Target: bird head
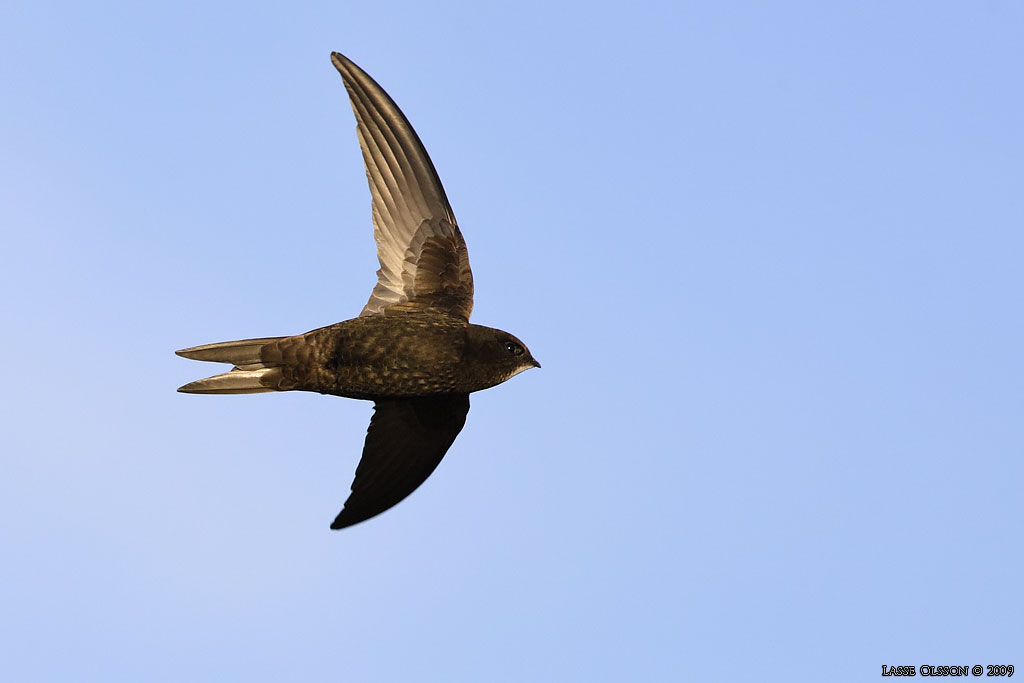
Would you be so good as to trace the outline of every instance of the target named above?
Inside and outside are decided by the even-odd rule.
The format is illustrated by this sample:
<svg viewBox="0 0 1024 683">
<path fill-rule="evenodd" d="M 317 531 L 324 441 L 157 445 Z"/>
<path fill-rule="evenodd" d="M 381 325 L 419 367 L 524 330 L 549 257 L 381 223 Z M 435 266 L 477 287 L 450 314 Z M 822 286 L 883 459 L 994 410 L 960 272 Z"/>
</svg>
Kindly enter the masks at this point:
<svg viewBox="0 0 1024 683">
<path fill-rule="evenodd" d="M 465 359 L 473 368 L 474 374 L 487 378 L 487 387 L 499 384 L 528 369 L 541 367 L 540 363 L 534 358 L 523 342 L 511 334 L 498 329 L 475 325 L 470 325 L 467 330 L 467 340 Z"/>
</svg>

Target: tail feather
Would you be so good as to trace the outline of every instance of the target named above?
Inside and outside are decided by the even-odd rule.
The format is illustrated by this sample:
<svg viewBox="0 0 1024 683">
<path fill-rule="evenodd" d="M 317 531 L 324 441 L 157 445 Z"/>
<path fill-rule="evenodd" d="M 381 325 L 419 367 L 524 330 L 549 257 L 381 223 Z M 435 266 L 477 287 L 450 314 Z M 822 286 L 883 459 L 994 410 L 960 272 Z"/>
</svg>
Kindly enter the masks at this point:
<svg viewBox="0 0 1024 683">
<path fill-rule="evenodd" d="M 237 369 L 228 372 L 191 382 L 179 388 L 178 392 L 200 394 L 242 394 L 261 393 L 277 391 L 274 386 L 280 378 L 281 372 L 279 368 L 263 368 L 256 370 L 241 370 Z"/>
<path fill-rule="evenodd" d="M 235 366 L 261 363 L 260 351 L 265 344 L 278 341 L 284 337 L 269 337 L 208 344 L 179 350 L 174 353 L 180 356 L 194 360 L 233 363 Z"/>
<path fill-rule="evenodd" d="M 230 363 L 235 366 L 231 371 L 191 382 L 179 388 L 178 392 L 204 394 L 238 394 L 261 393 L 281 390 L 283 377 L 280 367 L 269 367 L 262 362 L 261 351 L 264 345 L 284 339 L 284 337 L 270 337 L 217 343 L 198 346 L 176 351 L 176 355 L 195 360 Z"/>
</svg>

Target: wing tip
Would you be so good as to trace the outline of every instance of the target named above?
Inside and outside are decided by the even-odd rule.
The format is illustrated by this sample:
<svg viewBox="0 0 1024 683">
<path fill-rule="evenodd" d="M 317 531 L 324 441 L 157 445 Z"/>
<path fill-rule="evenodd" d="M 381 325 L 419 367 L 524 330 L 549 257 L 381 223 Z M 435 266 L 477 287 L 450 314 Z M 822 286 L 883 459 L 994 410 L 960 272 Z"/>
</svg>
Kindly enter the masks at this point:
<svg viewBox="0 0 1024 683">
<path fill-rule="evenodd" d="M 342 75 L 346 75 L 346 72 L 354 68 L 357 68 L 353 62 L 340 52 L 332 51 L 330 57 L 332 63 L 338 71 L 342 73 Z"/>
<path fill-rule="evenodd" d="M 336 517 L 329 527 L 333 530 L 341 530 L 364 520 L 355 519 L 357 520 L 345 519 L 345 512 L 344 508 Z"/>
</svg>

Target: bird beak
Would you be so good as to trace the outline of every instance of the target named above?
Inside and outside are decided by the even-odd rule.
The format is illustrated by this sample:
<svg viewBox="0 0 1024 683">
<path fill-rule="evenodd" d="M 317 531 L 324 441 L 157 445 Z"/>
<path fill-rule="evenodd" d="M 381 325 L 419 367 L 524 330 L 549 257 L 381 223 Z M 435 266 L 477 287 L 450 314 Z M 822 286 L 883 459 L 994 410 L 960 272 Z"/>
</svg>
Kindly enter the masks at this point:
<svg viewBox="0 0 1024 683">
<path fill-rule="evenodd" d="M 541 368 L 541 364 L 535 359 L 531 358 L 531 363 L 533 367 L 537 368 Z"/>
</svg>

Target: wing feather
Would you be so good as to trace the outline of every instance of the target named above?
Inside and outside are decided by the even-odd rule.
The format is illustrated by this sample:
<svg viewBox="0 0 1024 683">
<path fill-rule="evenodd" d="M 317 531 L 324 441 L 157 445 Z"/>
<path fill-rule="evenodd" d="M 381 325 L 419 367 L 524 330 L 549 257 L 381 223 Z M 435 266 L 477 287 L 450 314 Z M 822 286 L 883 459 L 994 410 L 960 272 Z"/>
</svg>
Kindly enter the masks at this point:
<svg viewBox="0 0 1024 683">
<path fill-rule="evenodd" d="M 466 246 L 437 173 L 422 143 L 404 115 L 383 89 L 355 64 L 339 53 L 332 53 L 332 61 L 342 77 L 357 121 L 357 132 L 372 198 L 372 214 L 379 261 L 378 281 L 361 315 L 378 314 L 392 307 L 437 309 L 468 320 L 472 310 L 473 282 Z"/>
<path fill-rule="evenodd" d="M 368 519 L 399 503 L 423 483 L 436 468 L 464 425 L 469 408 L 469 396 L 465 394 L 418 398 L 378 400 L 367 434 L 361 459 L 356 471 L 350 494 L 342 510 L 331 525 L 333 529 L 340 529 Z"/>
</svg>

